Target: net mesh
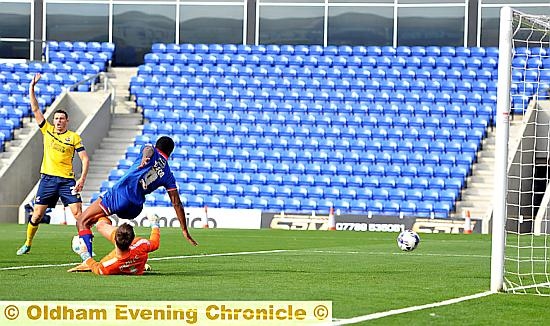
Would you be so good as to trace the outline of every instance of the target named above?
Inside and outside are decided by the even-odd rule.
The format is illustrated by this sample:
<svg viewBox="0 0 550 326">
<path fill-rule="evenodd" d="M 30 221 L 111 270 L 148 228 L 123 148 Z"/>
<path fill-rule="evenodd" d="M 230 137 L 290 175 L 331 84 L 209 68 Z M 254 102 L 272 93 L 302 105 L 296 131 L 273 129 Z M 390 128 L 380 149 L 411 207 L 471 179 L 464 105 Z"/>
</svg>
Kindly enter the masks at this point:
<svg viewBox="0 0 550 326">
<path fill-rule="evenodd" d="M 548 183 L 548 167 L 550 160 L 550 103 L 549 99 L 550 85 L 550 16 L 535 16 L 514 11 L 512 28 L 511 103 L 510 135 L 508 146 L 509 158 L 511 162 L 508 169 L 507 210 L 504 274 L 505 290 L 514 293 L 526 293 L 542 295 L 550 295 L 550 242 L 547 225 L 548 217 L 548 201 L 545 194 Z"/>
</svg>

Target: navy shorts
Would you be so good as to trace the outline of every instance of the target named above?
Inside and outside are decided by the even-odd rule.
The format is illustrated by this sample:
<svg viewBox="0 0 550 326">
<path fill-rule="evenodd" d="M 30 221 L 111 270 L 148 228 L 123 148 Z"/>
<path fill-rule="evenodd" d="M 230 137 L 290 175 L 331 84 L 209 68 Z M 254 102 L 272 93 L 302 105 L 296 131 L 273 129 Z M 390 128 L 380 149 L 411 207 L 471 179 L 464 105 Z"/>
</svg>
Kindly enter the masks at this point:
<svg viewBox="0 0 550 326">
<path fill-rule="evenodd" d="M 102 200 L 101 205 L 107 214 L 107 215 L 111 215 L 116 214 L 119 218 L 128 220 L 136 218 L 140 214 L 143 209 L 143 205 L 134 203 L 118 192 L 108 191 L 101 195 Z"/>
<path fill-rule="evenodd" d="M 64 206 L 75 203 L 80 203 L 82 202 L 80 194 L 73 194 L 71 188 L 75 187 L 76 183 L 75 179 L 69 178 L 65 178 L 43 174 L 42 173 L 35 199 L 35 204 L 42 205 L 47 205 L 51 208 L 55 207 L 60 198 Z"/>
</svg>

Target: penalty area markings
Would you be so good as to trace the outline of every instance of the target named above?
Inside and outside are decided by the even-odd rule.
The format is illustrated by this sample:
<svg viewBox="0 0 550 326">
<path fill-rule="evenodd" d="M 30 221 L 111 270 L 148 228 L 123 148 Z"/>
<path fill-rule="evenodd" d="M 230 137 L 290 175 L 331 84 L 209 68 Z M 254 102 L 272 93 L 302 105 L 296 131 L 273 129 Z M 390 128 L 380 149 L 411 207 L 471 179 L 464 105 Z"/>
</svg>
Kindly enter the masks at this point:
<svg viewBox="0 0 550 326">
<path fill-rule="evenodd" d="M 481 298 L 493 294 L 497 292 L 487 291 L 485 292 L 478 293 L 471 295 L 465 296 L 428 304 L 397 309 L 365 315 L 351 318 L 347 319 L 334 320 L 330 325 L 343 325 L 352 324 L 365 321 L 373 320 L 394 315 L 416 311 L 459 303 L 465 301 Z"/>
</svg>

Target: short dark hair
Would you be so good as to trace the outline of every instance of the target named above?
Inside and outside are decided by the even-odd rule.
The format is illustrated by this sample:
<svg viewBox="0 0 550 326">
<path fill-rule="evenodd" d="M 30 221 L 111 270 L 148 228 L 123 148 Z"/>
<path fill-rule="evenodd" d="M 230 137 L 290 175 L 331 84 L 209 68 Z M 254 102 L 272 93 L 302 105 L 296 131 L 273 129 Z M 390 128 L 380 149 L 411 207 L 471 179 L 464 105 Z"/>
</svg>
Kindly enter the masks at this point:
<svg viewBox="0 0 550 326">
<path fill-rule="evenodd" d="M 69 117 L 68 114 L 65 110 L 61 109 L 56 109 L 58 110 L 54 111 L 54 117 L 55 115 L 55 114 L 60 113 L 60 114 L 64 114 L 66 119 L 70 118 Z"/>
<path fill-rule="evenodd" d="M 119 249 L 124 251 L 128 250 L 133 241 L 135 237 L 134 228 L 129 224 L 125 223 L 121 225 L 116 229 L 115 238 L 115 242 L 117 246 Z"/>
<path fill-rule="evenodd" d="M 157 141 L 155 147 L 161 151 L 168 156 L 171 154 L 175 146 L 174 142 L 171 137 L 165 136 L 161 136 Z"/>
</svg>

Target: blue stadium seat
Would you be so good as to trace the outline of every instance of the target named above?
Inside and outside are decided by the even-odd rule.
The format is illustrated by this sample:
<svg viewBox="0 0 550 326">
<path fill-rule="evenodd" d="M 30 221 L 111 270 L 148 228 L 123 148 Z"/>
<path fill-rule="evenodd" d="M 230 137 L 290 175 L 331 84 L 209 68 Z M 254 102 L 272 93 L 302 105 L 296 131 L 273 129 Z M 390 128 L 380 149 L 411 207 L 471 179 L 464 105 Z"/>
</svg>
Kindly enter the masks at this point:
<svg viewBox="0 0 550 326">
<path fill-rule="evenodd" d="M 394 189 L 390 189 L 389 192 L 389 197 L 388 195 L 389 200 L 396 201 L 404 201 L 406 197 L 406 193 L 405 189 L 401 188 L 398 188 Z"/>
<path fill-rule="evenodd" d="M 418 216 L 421 217 L 431 217 L 434 211 L 433 210 L 433 204 L 434 203 L 421 201 L 416 203 L 416 211 Z"/>
<path fill-rule="evenodd" d="M 366 206 L 367 211 L 372 213 L 373 214 L 382 214 L 384 210 L 384 206 L 383 201 L 377 200 L 372 200 L 367 203 L 367 208 Z"/>
<path fill-rule="evenodd" d="M 408 189 L 406 190 L 405 191 L 405 200 L 409 202 L 417 202 L 422 200 L 423 196 L 423 190 L 419 189 Z"/>
<path fill-rule="evenodd" d="M 411 56 L 412 52 L 410 47 L 408 46 L 398 46 L 395 50 L 395 55 L 400 56 L 407 57 Z"/>
</svg>

